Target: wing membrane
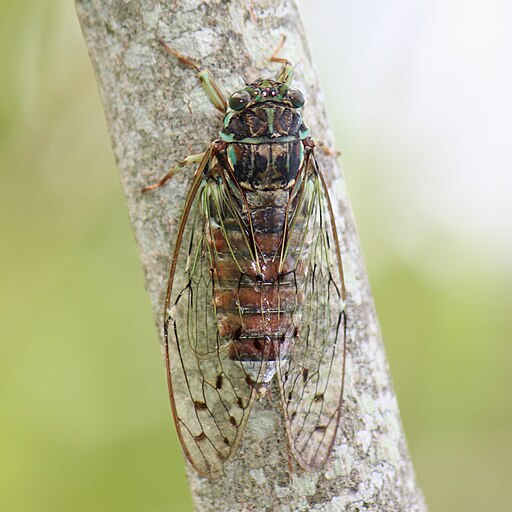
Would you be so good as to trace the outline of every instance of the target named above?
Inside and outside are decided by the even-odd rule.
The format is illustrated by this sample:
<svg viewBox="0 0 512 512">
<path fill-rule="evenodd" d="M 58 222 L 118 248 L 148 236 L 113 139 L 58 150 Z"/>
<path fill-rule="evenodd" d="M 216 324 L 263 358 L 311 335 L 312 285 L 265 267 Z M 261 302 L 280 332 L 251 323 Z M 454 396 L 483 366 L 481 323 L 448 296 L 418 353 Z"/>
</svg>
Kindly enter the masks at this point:
<svg viewBox="0 0 512 512">
<path fill-rule="evenodd" d="M 339 246 L 331 207 L 327 190 L 314 156 L 310 154 L 305 162 L 306 172 L 297 194 L 297 206 L 290 217 L 285 251 L 289 254 L 298 252 L 296 274 L 298 292 L 303 294 L 298 332 L 291 351 L 281 353 L 278 362 L 278 377 L 290 450 L 301 466 L 309 470 L 318 469 L 324 465 L 333 445 L 339 422 L 344 378 L 344 364 L 346 345 L 345 291 Z"/>
<path fill-rule="evenodd" d="M 270 352 L 263 353 L 260 361 L 253 361 L 250 376 L 247 364 L 240 361 L 226 332 L 230 323 L 244 325 L 243 311 L 226 305 L 226 301 L 237 297 L 237 289 L 258 261 L 258 248 L 252 233 L 250 210 L 236 184 L 218 163 L 210 150 L 206 154 L 197 172 L 186 203 L 171 267 L 164 325 L 167 372 L 172 407 L 178 434 L 187 458 L 199 473 L 208 477 L 217 477 L 222 471 L 223 463 L 234 457 L 256 396 L 254 382 L 262 382 Z M 339 246 L 327 190 L 314 156 L 311 152 L 305 160 L 305 173 L 292 195 L 280 251 L 282 273 L 278 275 L 274 291 L 286 304 L 291 305 L 281 281 L 293 284 L 296 296 L 293 318 L 296 333 L 292 343 L 276 343 L 277 373 L 290 451 L 302 467 L 309 470 L 322 468 L 332 448 L 340 416 L 346 345 L 345 291 Z M 291 273 L 295 278 L 291 281 L 287 276 Z"/>
<path fill-rule="evenodd" d="M 187 200 L 171 268 L 167 298 L 164 330 L 167 369 L 172 408 L 179 437 L 187 458 L 199 473 L 208 477 L 219 476 L 224 462 L 234 457 L 256 395 L 243 365 L 230 352 L 230 341 L 219 333 L 219 312 L 216 306 L 217 298 L 230 291 L 232 284 L 229 279 L 223 278 L 221 270 L 228 267 L 236 271 L 250 264 L 247 230 L 234 197 L 210 150 L 206 155 L 198 171 Z M 264 372 L 265 362 L 256 362 L 258 372 Z"/>
</svg>

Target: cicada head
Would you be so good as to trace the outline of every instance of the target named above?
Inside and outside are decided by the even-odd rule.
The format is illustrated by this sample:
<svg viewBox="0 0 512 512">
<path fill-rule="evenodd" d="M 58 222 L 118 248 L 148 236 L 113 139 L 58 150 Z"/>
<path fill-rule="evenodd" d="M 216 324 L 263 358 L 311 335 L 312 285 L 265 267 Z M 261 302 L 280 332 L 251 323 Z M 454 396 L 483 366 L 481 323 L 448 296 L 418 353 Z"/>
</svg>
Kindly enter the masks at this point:
<svg viewBox="0 0 512 512">
<path fill-rule="evenodd" d="M 272 102 L 295 108 L 301 108 L 305 101 L 302 92 L 297 89 L 291 89 L 286 82 L 281 82 L 268 79 L 260 79 L 239 90 L 232 94 L 229 99 L 229 107 L 234 111 L 241 111 L 248 107 L 267 102 Z"/>
</svg>

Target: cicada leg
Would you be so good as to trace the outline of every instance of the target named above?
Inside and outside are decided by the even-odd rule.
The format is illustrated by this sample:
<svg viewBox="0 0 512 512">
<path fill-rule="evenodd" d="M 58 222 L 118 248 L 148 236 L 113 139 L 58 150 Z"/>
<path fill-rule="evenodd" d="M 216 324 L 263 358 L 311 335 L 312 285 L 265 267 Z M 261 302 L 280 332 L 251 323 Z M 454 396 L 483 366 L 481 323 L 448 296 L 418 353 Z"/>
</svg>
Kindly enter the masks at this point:
<svg viewBox="0 0 512 512">
<path fill-rule="evenodd" d="M 323 153 L 327 156 L 334 158 L 338 158 L 342 154 L 342 150 L 335 148 L 331 148 L 328 144 L 323 141 L 315 140 L 316 146 Z"/>
<path fill-rule="evenodd" d="M 282 68 L 277 76 L 276 81 L 283 82 L 290 86 L 292 81 L 293 77 L 294 68 L 289 60 L 285 58 L 277 56 L 282 49 L 286 41 L 286 36 L 282 34 L 281 40 L 277 48 L 269 58 L 270 62 L 275 62 L 283 64 Z"/>
<path fill-rule="evenodd" d="M 159 42 L 167 53 L 175 57 L 183 64 L 194 69 L 197 73 L 198 78 L 203 89 L 205 91 L 214 107 L 222 113 L 225 114 L 227 109 L 227 102 L 223 93 L 215 81 L 211 72 L 207 68 L 202 68 L 199 64 L 170 47 L 160 38 Z"/>
<path fill-rule="evenodd" d="M 142 189 L 142 192 L 146 192 L 160 187 L 164 185 L 177 173 L 185 166 L 201 162 L 207 152 L 204 152 L 199 154 L 189 155 L 175 166 L 174 166 L 166 173 L 164 177 L 157 182 Z"/>
</svg>

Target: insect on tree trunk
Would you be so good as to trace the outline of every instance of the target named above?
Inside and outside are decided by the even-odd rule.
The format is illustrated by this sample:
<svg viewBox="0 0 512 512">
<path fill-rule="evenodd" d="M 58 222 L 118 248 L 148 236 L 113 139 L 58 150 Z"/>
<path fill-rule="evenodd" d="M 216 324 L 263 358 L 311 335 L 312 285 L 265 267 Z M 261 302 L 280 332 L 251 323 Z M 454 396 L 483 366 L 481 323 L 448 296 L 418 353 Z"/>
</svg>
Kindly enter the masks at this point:
<svg viewBox="0 0 512 512">
<path fill-rule="evenodd" d="M 193 172 L 188 165 L 156 193 L 142 194 L 141 190 L 158 179 L 187 155 L 203 153 L 217 136 L 223 119 L 208 101 L 191 70 L 162 51 L 159 38 L 210 70 L 224 90 L 230 93 L 239 90 L 243 84 L 240 74 L 249 82 L 276 74 L 280 66 L 268 60 L 283 34 L 288 40 L 282 54 L 293 63 L 302 62 L 295 74 L 295 84 L 305 95 L 304 118 L 314 138 L 334 147 L 296 3 L 292 1 L 187 1 L 177 2 L 76 0 L 77 10 L 100 89 L 114 152 L 118 163 L 158 330 L 163 331 L 163 310 L 173 242 Z M 328 462 L 320 471 L 304 472 L 289 458 L 277 388 L 255 403 L 236 457 L 225 466 L 223 475 L 213 480 L 201 477 L 187 463 L 187 471 L 197 511 L 354 511 L 359 510 L 390 511 L 426 511 L 421 493 L 417 486 L 402 430 L 397 404 L 389 376 L 378 324 L 341 172 L 334 157 L 316 151 L 333 203 L 344 266 L 347 297 L 347 354 L 344 398 L 336 441 Z"/>
</svg>

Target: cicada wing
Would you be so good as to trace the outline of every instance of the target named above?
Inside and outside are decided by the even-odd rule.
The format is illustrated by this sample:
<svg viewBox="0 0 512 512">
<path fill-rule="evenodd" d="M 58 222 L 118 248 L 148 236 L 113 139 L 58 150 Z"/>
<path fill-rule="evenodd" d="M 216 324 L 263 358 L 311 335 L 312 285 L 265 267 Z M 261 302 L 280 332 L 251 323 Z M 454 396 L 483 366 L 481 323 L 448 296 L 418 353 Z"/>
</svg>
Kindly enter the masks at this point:
<svg viewBox="0 0 512 512">
<path fill-rule="evenodd" d="M 219 316 L 215 299 L 228 291 L 233 284 L 220 278 L 222 265 L 239 266 L 236 250 L 225 250 L 234 245 L 233 239 L 244 226 L 233 198 L 223 180 L 208 171 L 218 164 L 209 152 L 201 165 L 205 169 L 197 174 L 188 197 L 179 231 L 170 274 L 164 324 L 166 360 L 171 404 L 178 434 L 184 451 L 191 464 L 201 475 L 213 478 L 220 475 L 224 463 L 235 455 L 255 398 L 253 385 L 242 364 L 230 348 L 230 342 L 219 330 Z M 260 361 L 258 370 L 264 371 L 265 361 Z M 230 226 L 226 226 L 229 216 Z"/>
<path fill-rule="evenodd" d="M 302 304 L 298 308 L 297 333 L 292 347 L 280 353 L 278 360 L 278 377 L 290 451 L 302 467 L 307 470 L 319 469 L 324 465 L 332 449 L 339 423 L 343 390 L 346 338 L 345 292 L 341 259 L 335 224 L 327 189 L 313 154 L 309 154 L 305 162 L 307 169 L 297 194 L 297 205 L 289 217 L 286 253 L 297 253 L 297 266 L 295 270 L 297 293 L 303 294 Z"/>
</svg>

